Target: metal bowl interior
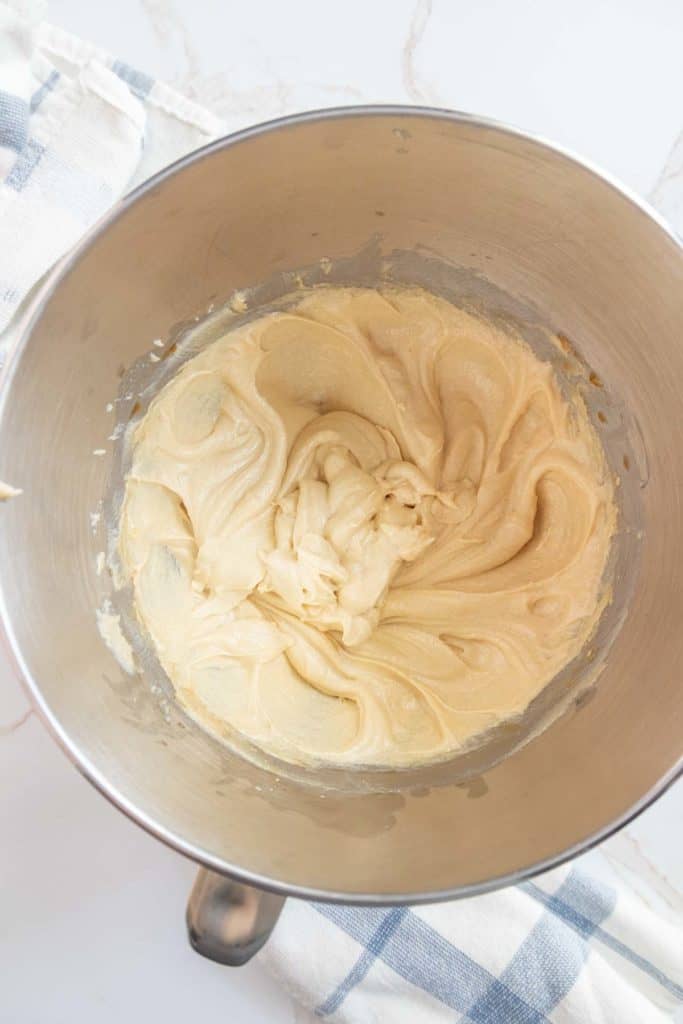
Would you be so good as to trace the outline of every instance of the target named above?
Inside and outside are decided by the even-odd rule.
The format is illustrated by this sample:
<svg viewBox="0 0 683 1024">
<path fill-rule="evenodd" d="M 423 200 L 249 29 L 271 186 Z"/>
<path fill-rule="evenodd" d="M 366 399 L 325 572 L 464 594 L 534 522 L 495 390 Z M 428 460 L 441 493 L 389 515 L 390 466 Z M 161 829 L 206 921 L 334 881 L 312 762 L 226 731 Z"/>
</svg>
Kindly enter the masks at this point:
<svg viewBox="0 0 683 1024">
<path fill-rule="evenodd" d="M 295 894 L 360 901 L 411 901 L 466 894 L 523 877 L 588 846 L 637 812 L 676 776 L 681 760 L 681 589 L 677 580 L 683 545 L 683 432 L 678 383 L 683 377 L 683 253 L 677 240 L 641 205 L 592 169 L 529 136 L 473 118 L 413 108 L 358 108 L 286 119 L 218 142 L 155 178 L 122 204 L 53 275 L 39 298 L 5 377 L 0 403 L 0 476 L 25 490 L 0 516 L 1 611 L 8 643 L 47 721 L 74 762 L 118 806 L 160 838 L 212 868 Z M 262 283 L 255 301 L 272 303 L 292 288 L 292 270 L 304 268 L 305 281 L 322 280 L 321 257 L 332 260 L 332 279 L 371 284 L 387 278 L 418 282 L 512 324 L 567 371 L 567 354 L 547 344 L 548 332 L 558 332 L 593 371 L 584 390 L 613 467 L 620 477 L 621 530 L 614 570 L 615 597 L 592 647 L 526 716 L 480 751 L 433 769 L 401 773 L 276 772 L 219 743 L 191 724 L 168 697 L 152 660 L 143 660 L 142 677 L 126 677 L 99 635 L 94 611 L 109 594 L 108 576 L 96 574 L 96 554 L 105 547 L 105 518 L 92 524 L 120 471 L 120 447 L 109 439 L 115 422 L 110 402 L 125 420 L 155 378 L 147 356 L 153 339 L 174 337 L 238 290 Z M 565 712 L 530 740 L 558 710 Z"/>
</svg>

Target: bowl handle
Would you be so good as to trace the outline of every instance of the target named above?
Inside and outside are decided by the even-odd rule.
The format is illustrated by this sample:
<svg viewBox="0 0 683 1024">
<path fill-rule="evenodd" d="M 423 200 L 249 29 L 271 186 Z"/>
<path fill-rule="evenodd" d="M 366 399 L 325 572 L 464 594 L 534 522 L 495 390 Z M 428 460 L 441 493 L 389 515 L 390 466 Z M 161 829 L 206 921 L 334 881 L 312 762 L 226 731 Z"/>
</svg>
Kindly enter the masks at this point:
<svg viewBox="0 0 683 1024">
<path fill-rule="evenodd" d="M 198 872 L 187 904 L 186 921 L 190 943 L 195 951 L 212 960 L 231 966 L 241 966 L 260 950 L 272 932 L 285 901 L 285 897 L 240 883 L 220 874 L 201 868 Z"/>
</svg>

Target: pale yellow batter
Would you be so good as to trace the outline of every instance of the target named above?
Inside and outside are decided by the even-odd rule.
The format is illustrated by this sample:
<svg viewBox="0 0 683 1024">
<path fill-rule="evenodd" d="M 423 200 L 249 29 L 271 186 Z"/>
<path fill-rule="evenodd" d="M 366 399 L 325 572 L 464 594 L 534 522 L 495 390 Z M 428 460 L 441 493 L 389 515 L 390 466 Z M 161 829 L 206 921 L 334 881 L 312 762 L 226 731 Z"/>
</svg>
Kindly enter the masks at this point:
<svg viewBox="0 0 683 1024">
<path fill-rule="evenodd" d="M 582 406 L 563 401 L 552 371 L 519 340 L 423 291 L 322 288 L 309 293 L 289 312 L 268 315 L 229 333 L 189 361 L 158 395 L 133 436 L 133 459 L 121 517 L 120 552 L 125 574 L 133 583 L 137 612 L 182 703 L 207 727 L 228 737 L 234 730 L 288 761 L 404 766 L 445 757 L 503 719 L 519 714 L 551 678 L 576 655 L 595 625 L 604 602 L 601 585 L 615 520 L 611 483 L 600 447 Z"/>
</svg>

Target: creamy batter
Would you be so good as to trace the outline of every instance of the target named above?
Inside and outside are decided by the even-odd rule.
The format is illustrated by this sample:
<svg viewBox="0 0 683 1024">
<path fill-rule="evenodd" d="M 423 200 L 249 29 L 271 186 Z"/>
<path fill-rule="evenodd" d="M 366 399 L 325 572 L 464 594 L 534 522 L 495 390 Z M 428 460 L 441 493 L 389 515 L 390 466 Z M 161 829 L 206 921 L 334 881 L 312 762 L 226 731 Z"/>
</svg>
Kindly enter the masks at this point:
<svg viewBox="0 0 683 1024">
<path fill-rule="evenodd" d="M 3 481 L 0 481 L 0 502 L 4 502 L 9 500 L 22 494 L 22 490 L 18 489 Z"/>
<path fill-rule="evenodd" d="M 181 702 L 206 727 L 226 737 L 238 732 L 287 761 L 370 765 L 412 765 L 446 757 L 504 719 L 520 714 L 551 678 L 576 655 L 593 629 L 604 603 L 602 580 L 615 522 L 612 487 L 601 449 L 581 403 L 564 401 L 551 369 L 521 341 L 421 290 L 320 289 L 307 293 L 292 310 L 265 316 L 230 332 L 185 364 L 157 396 L 133 435 L 133 456 L 120 523 L 120 554 L 140 618 Z"/>
</svg>

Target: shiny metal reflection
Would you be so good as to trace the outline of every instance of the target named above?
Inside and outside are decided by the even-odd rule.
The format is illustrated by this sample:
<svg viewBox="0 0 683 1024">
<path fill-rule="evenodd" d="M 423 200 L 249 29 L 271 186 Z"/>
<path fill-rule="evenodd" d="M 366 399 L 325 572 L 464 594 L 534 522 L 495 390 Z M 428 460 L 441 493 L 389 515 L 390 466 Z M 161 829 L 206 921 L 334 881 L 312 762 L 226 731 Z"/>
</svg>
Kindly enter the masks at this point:
<svg viewBox="0 0 683 1024">
<path fill-rule="evenodd" d="M 284 902 L 283 896 L 250 887 L 204 869 L 199 869 L 188 903 L 186 918 L 189 941 L 195 951 L 212 960 L 230 966 L 241 966 L 261 949 L 275 926 Z"/>
<path fill-rule="evenodd" d="M 284 894 L 367 903 L 418 902 L 467 895 L 519 880 L 584 850 L 638 813 L 674 780 L 681 769 L 681 714 L 683 514 L 683 420 L 680 415 L 680 383 L 683 378 L 683 254 L 680 242 L 651 210 L 591 167 L 536 138 L 481 119 L 428 109 L 381 107 L 328 111 L 284 119 L 219 141 L 155 177 L 117 207 L 53 273 L 33 303 L 0 393 L 0 475 L 25 491 L 0 511 L 0 607 L 4 642 L 16 661 L 39 710 L 69 757 L 110 800 L 156 836 L 216 872 Z M 284 292 L 288 272 L 327 257 L 352 280 L 359 252 L 369 254 L 367 284 L 402 253 L 417 253 L 428 284 L 531 330 L 546 326 L 570 341 L 606 387 L 588 398 L 621 483 L 624 545 L 615 576 L 611 647 L 590 700 L 577 701 L 594 668 L 589 657 L 565 682 L 570 710 L 533 741 L 517 732 L 500 749 L 512 756 L 386 778 L 362 772 L 350 778 L 309 771 L 274 774 L 196 730 L 165 696 L 153 663 L 141 659 L 142 680 L 125 676 L 97 632 L 94 609 L 110 596 L 111 582 L 94 568 L 107 536 L 90 522 L 117 467 L 110 436 L 115 418 L 107 411 L 125 374 L 159 336 L 165 340 L 243 287 L 278 279 Z M 122 395 L 117 409 L 125 418 L 144 397 Z"/>
</svg>

